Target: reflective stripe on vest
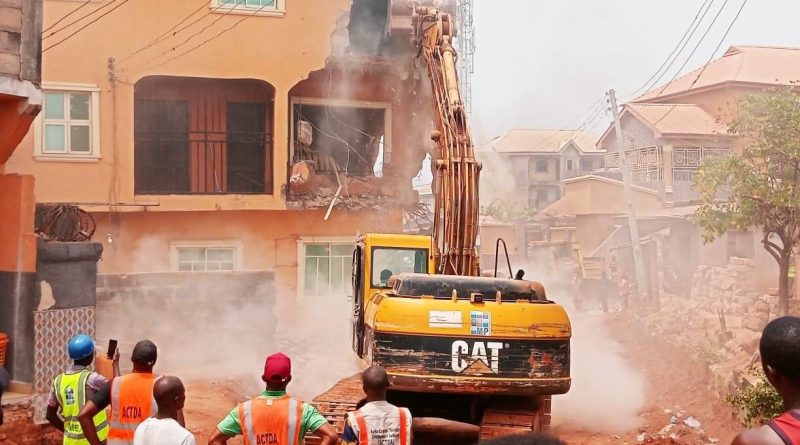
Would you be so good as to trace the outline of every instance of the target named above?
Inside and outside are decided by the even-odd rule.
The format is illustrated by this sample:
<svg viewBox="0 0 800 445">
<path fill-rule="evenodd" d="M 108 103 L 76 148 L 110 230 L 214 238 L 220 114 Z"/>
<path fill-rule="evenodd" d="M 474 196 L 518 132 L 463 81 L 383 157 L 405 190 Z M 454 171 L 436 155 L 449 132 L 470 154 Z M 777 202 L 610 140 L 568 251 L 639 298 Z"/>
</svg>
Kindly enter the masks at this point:
<svg viewBox="0 0 800 445">
<path fill-rule="evenodd" d="M 150 373 L 133 373 L 115 378 L 111 385 L 111 406 L 110 427 L 107 445 L 132 445 L 135 431 L 139 424 L 147 418 L 153 416 L 157 410 L 157 405 L 153 396 L 153 386 L 157 377 Z"/>
<path fill-rule="evenodd" d="M 299 435 L 302 418 L 303 401 L 285 396 L 278 398 L 268 398 L 260 396 L 238 405 L 239 422 L 241 427 L 245 445 L 300 445 L 302 439 Z"/>
<path fill-rule="evenodd" d="M 88 445 L 78 419 L 78 414 L 86 402 L 86 388 L 91 372 L 84 369 L 77 373 L 69 374 L 61 374 L 54 379 L 54 389 L 64 422 L 64 445 Z M 104 410 L 93 417 L 93 421 L 96 428 L 98 437 L 101 441 L 106 439 L 108 432 L 108 423 L 106 414 Z"/>
<path fill-rule="evenodd" d="M 396 411 L 365 412 L 363 408 L 356 411 L 348 413 L 348 417 L 350 425 L 358 439 L 359 445 L 410 445 L 411 427 L 410 414 L 406 408 L 400 408 L 388 405 Z M 387 422 L 391 419 L 396 419 L 396 425 L 393 425 L 395 421 Z"/>
</svg>

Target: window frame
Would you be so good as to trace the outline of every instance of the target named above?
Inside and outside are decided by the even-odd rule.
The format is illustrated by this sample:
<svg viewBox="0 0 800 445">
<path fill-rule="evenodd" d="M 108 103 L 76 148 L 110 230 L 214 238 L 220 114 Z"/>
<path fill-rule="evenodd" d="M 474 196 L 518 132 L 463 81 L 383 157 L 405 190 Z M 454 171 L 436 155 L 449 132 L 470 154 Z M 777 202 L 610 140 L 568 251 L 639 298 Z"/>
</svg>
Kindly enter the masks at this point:
<svg viewBox="0 0 800 445">
<path fill-rule="evenodd" d="M 384 109 L 384 117 L 383 166 L 391 165 L 393 143 L 392 142 L 392 102 L 366 101 L 339 99 L 315 98 L 300 96 L 290 97 L 289 116 L 289 160 L 294 158 L 296 127 L 296 123 L 293 118 L 295 106 L 300 105 L 359 108 L 370 109 Z"/>
<path fill-rule="evenodd" d="M 170 270 L 174 272 L 185 272 L 189 273 L 200 272 L 204 273 L 213 272 L 229 272 L 242 270 L 243 260 L 243 255 L 242 242 L 239 240 L 197 240 L 193 241 L 183 240 L 171 241 L 169 246 L 170 250 Z M 207 249 L 224 248 L 229 248 L 234 250 L 234 266 L 232 270 L 219 270 L 189 271 L 181 271 L 179 267 L 179 252 L 181 248 L 203 248 Z"/>
<path fill-rule="evenodd" d="M 320 297 L 315 295 L 306 295 L 305 288 L 305 258 L 305 249 L 308 244 L 352 244 L 354 248 L 357 243 L 356 236 L 342 236 L 300 236 L 297 240 L 297 257 L 296 261 L 297 267 L 296 287 L 297 291 L 297 298 L 304 301 L 320 301 Z M 352 277 L 350 273 L 345 278 L 345 282 L 348 289 L 351 285 L 351 281 Z M 352 257 L 348 262 L 348 264 L 352 263 Z M 342 300 L 343 303 L 347 301 L 346 298 Z"/>
<path fill-rule="evenodd" d="M 275 0 L 275 6 L 271 8 L 250 6 L 245 5 L 241 6 L 234 5 L 232 6 L 228 6 L 220 0 L 210 0 L 210 12 L 218 14 L 245 15 L 252 15 L 270 17 L 282 17 L 286 14 L 285 5 L 285 0 Z"/>
<path fill-rule="evenodd" d="M 402 247 L 380 246 L 372 246 L 370 254 L 370 268 L 369 275 L 370 287 L 376 289 L 389 289 L 392 287 L 387 284 L 386 286 L 381 286 L 380 283 L 375 284 L 374 280 L 376 268 L 375 255 L 378 250 L 402 251 L 425 251 L 425 262 L 423 266 L 423 272 L 418 273 L 428 273 L 431 253 L 429 248 L 417 247 Z"/>
<path fill-rule="evenodd" d="M 546 160 L 536 160 L 535 169 L 535 173 L 550 173 L 550 161 L 545 159 Z M 540 166 L 544 166 L 543 170 L 542 168 L 541 170 Z"/>
<path fill-rule="evenodd" d="M 100 88 L 96 85 L 92 84 L 45 82 L 42 86 L 43 109 L 34 121 L 34 159 L 38 161 L 83 162 L 96 162 L 101 159 L 100 128 Z M 73 93 L 89 93 L 89 136 L 90 148 L 89 152 L 45 152 L 46 137 L 45 132 L 47 121 L 45 117 L 46 97 L 48 93 L 61 93 L 67 95 Z M 65 140 L 70 136 L 66 130 L 69 126 L 70 119 L 63 119 L 65 127 Z"/>
</svg>

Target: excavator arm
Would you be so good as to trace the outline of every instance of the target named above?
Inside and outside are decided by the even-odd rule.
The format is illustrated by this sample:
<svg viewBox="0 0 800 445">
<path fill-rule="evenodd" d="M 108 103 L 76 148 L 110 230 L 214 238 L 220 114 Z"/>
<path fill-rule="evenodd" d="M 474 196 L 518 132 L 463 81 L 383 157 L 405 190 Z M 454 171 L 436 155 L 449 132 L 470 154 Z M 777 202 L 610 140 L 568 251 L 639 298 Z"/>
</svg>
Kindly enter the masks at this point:
<svg viewBox="0 0 800 445">
<path fill-rule="evenodd" d="M 435 171 L 434 182 L 434 216 L 433 233 L 434 257 L 437 273 L 447 275 L 479 276 L 479 258 L 476 247 L 478 231 L 479 199 L 479 178 L 481 166 L 475 159 L 473 144 L 459 87 L 456 66 L 457 55 L 452 43 L 455 28 L 450 15 L 432 7 L 413 5 L 412 24 L 414 32 L 414 43 L 418 48 L 418 58 L 424 59 L 432 89 L 436 130 L 432 132 L 431 139 L 438 144 L 438 158 L 434 160 Z"/>
</svg>

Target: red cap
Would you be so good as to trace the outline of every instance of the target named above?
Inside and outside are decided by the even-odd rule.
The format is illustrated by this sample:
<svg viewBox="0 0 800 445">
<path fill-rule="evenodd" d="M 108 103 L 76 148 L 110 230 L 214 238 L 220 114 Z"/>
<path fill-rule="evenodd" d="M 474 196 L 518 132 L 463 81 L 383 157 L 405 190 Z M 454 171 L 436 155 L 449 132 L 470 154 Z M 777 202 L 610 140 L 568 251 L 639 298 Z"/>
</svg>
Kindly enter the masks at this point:
<svg viewBox="0 0 800 445">
<path fill-rule="evenodd" d="M 269 380 L 272 381 L 283 382 L 287 380 L 291 377 L 291 361 L 289 357 L 280 352 L 271 355 L 267 357 L 264 368 L 264 372 L 261 378 L 265 381 Z"/>
</svg>

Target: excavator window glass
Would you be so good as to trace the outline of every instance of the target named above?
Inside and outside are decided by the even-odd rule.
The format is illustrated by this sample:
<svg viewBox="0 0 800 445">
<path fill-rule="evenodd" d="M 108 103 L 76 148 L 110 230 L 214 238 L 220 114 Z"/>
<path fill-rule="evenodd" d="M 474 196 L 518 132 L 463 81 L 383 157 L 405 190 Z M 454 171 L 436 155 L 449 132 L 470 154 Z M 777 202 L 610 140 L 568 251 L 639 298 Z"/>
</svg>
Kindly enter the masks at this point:
<svg viewBox="0 0 800 445">
<path fill-rule="evenodd" d="M 388 281 L 390 277 L 402 273 L 427 273 L 428 269 L 428 249 L 400 248 L 386 248 L 378 247 L 373 249 L 372 256 L 372 269 L 371 273 L 372 281 L 372 287 L 381 288 L 389 288 Z"/>
</svg>

